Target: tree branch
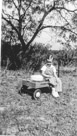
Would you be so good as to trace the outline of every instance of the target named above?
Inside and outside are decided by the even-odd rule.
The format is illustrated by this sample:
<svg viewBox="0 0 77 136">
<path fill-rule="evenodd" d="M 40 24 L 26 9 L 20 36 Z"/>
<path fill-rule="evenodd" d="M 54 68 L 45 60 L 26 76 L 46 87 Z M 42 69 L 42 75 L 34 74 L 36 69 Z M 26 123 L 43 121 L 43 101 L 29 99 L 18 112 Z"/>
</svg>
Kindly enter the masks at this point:
<svg viewBox="0 0 77 136">
<path fill-rule="evenodd" d="M 53 6 L 49 9 L 47 13 L 49 14 L 51 11 L 56 9 L 55 5 L 55 1 L 54 0 Z"/>
<path fill-rule="evenodd" d="M 22 16 L 22 20 L 26 14 L 27 11 L 31 5 L 32 1 L 33 0 L 31 0 L 29 4 L 29 5 L 26 10 L 22 7 L 22 8 L 24 11 L 23 15 Z"/>
<path fill-rule="evenodd" d="M 16 9 L 18 10 L 18 8 L 14 1 L 15 0 L 12 0 L 13 3 Z"/>
<path fill-rule="evenodd" d="M 71 26 L 70 22 L 68 22 L 68 20 L 62 15 L 61 11 L 58 11 L 57 9 L 57 11 L 60 15 L 65 21 L 65 23 L 66 21 L 71 28 L 72 28 L 72 24 Z"/>
<path fill-rule="evenodd" d="M 40 29 L 40 31 L 47 28 L 53 28 L 57 29 L 61 29 L 65 26 L 58 26 L 49 25 L 45 26 L 42 26 Z"/>
<path fill-rule="evenodd" d="M 15 29 L 16 34 L 17 32 L 18 38 L 21 42 L 23 51 L 25 50 L 25 43 L 22 36 L 16 28 L 12 23 L 12 22 L 8 20 L 4 17 L 2 16 L 3 19 L 11 26 L 14 31 Z"/>
<path fill-rule="evenodd" d="M 47 0 L 44 0 L 44 12 L 46 12 L 45 7 L 46 7 L 45 2 Z"/>
<path fill-rule="evenodd" d="M 16 28 L 11 22 L 12 21 L 7 20 L 3 15 L 2 17 L 9 25 L 10 23 L 10 25 L 17 33 L 18 35 L 18 30 Z"/>
<path fill-rule="evenodd" d="M 41 19 L 39 24 L 33 36 L 30 41 L 29 41 L 27 45 L 30 45 L 33 41 L 39 32 L 42 25 L 45 19 L 49 13 L 55 9 L 55 3 L 54 1 L 53 7 L 48 10 L 50 11 L 45 11 L 43 16 L 42 19 Z"/>
<path fill-rule="evenodd" d="M 60 29 L 64 31 L 68 31 L 72 33 L 77 36 L 77 33 L 70 29 L 65 27 L 67 24 L 63 26 L 55 26 L 51 25 L 43 26 L 41 27 L 40 31 L 44 29 L 49 28 Z"/>
<path fill-rule="evenodd" d="M 63 6 L 64 7 L 55 7 L 55 9 L 62 10 L 66 10 L 68 12 L 77 12 L 77 9 L 73 10 L 68 9 Z"/>
<path fill-rule="evenodd" d="M 17 21 L 19 20 L 10 15 L 4 12 L 4 10 L 2 10 L 3 15 L 4 13 L 10 20 L 10 18 L 15 20 Z"/>
</svg>

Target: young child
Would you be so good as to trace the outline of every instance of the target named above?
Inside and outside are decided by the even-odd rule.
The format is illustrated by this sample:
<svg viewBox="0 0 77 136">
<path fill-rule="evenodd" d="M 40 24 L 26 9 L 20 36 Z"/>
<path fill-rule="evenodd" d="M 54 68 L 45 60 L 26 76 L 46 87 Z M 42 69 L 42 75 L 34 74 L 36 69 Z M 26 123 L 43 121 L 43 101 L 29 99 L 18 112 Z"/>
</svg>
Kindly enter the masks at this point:
<svg viewBox="0 0 77 136">
<path fill-rule="evenodd" d="M 56 69 L 54 65 L 53 64 L 53 58 L 50 54 L 49 59 L 47 59 L 47 63 L 41 68 L 42 74 L 43 75 L 45 79 L 49 79 L 49 81 L 52 85 L 52 95 L 55 97 L 59 97 L 59 93 L 57 92 L 62 92 L 62 85 L 61 81 L 58 77 L 56 73 Z"/>
</svg>

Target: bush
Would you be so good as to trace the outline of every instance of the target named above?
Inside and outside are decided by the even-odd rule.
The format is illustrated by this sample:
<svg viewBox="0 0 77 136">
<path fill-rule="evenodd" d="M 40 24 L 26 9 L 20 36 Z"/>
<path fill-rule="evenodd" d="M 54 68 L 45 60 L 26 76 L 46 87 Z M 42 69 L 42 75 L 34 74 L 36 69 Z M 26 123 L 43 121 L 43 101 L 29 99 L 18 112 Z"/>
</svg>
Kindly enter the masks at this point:
<svg viewBox="0 0 77 136">
<path fill-rule="evenodd" d="M 23 69 L 35 71 L 38 71 L 43 64 L 44 63 L 45 63 L 50 54 L 53 54 L 55 59 L 55 60 L 59 60 L 59 65 L 65 66 L 71 63 L 73 64 L 73 60 L 72 58 L 77 55 L 77 49 L 75 50 L 66 50 L 66 49 L 59 51 L 55 51 L 49 50 L 49 48 L 48 47 L 41 44 L 33 44 L 35 45 L 28 47 L 30 48 L 26 51 L 27 52 L 23 54 L 21 46 L 22 45 L 18 44 L 11 46 L 9 42 L 2 42 L 1 55 L 1 66 L 5 66 L 6 67 L 7 65 L 7 60 L 8 62 L 8 66 L 7 68 L 10 70 L 17 70 L 21 68 Z M 21 51 L 22 53 L 20 53 Z M 21 55 L 18 55 L 19 54 Z"/>
<path fill-rule="evenodd" d="M 57 58 L 59 59 L 60 63 L 60 65 L 65 66 L 72 64 L 73 64 L 73 59 L 75 56 L 75 50 L 69 49 L 71 50 L 67 50 L 66 49 L 59 51 L 57 54 Z"/>
<path fill-rule="evenodd" d="M 14 70 L 20 68 L 21 64 L 19 57 L 17 57 L 17 55 L 20 51 L 21 49 L 21 45 L 19 44 L 17 44 L 13 46 L 11 46 L 10 42 L 8 42 L 2 41 L 1 46 L 1 65 L 2 67 L 6 67 L 7 65 L 7 69 L 11 69 Z"/>
<path fill-rule="evenodd" d="M 44 62 L 45 63 L 47 59 L 48 58 L 50 53 L 52 52 L 50 51 L 49 51 L 47 47 L 46 47 L 41 44 L 35 44 L 35 45 L 30 47 L 27 53 L 26 53 L 22 62 L 22 68 L 26 68 L 28 71 L 30 69 L 34 71 L 38 71 L 43 63 Z"/>
<path fill-rule="evenodd" d="M 30 69 L 34 71 L 35 71 L 39 70 L 42 64 L 42 63 L 46 61 L 50 53 L 50 50 L 49 52 L 48 48 L 41 44 L 34 44 L 34 46 L 30 46 L 28 50 L 27 50 L 25 54 L 23 54 L 21 46 L 19 45 L 21 44 L 18 44 L 11 46 L 10 43 L 6 42 L 2 42 L 2 46 L 1 50 L 2 48 L 1 53 L 2 51 L 1 60 L 1 66 L 2 66 L 6 67 L 7 65 L 7 69 L 11 70 L 15 70 L 20 68 L 29 70 Z M 22 53 L 20 53 L 21 51 Z M 18 55 L 19 54 L 21 55 Z"/>
</svg>

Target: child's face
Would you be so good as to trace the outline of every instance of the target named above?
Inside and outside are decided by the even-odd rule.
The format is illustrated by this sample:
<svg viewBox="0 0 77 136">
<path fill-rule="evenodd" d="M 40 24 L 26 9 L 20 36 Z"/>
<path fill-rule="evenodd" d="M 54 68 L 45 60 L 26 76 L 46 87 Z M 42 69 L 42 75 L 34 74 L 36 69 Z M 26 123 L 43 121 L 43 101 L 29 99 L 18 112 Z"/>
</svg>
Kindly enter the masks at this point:
<svg viewBox="0 0 77 136">
<path fill-rule="evenodd" d="M 48 66 L 51 66 L 53 64 L 51 63 L 47 63 Z"/>
</svg>

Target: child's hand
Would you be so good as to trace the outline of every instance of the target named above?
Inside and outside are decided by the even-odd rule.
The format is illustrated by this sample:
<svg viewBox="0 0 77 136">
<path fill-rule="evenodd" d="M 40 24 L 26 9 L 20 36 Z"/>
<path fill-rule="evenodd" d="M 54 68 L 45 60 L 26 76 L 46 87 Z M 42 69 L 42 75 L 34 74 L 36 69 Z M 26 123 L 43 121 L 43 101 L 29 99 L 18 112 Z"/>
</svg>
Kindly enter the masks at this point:
<svg viewBox="0 0 77 136">
<path fill-rule="evenodd" d="M 49 78 L 46 78 L 46 80 L 49 80 Z"/>
</svg>

